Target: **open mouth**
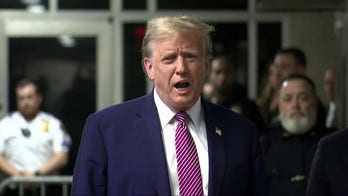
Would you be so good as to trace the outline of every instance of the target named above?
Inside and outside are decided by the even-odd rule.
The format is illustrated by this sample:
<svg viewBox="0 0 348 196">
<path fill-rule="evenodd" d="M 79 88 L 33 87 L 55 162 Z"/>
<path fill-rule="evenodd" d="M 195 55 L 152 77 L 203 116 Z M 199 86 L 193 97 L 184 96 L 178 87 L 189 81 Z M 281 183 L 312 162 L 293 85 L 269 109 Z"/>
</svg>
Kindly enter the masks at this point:
<svg viewBox="0 0 348 196">
<path fill-rule="evenodd" d="M 189 87 L 190 85 L 190 83 L 188 82 L 179 82 L 174 85 L 174 87 L 178 89 L 185 89 Z"/>
</svg>

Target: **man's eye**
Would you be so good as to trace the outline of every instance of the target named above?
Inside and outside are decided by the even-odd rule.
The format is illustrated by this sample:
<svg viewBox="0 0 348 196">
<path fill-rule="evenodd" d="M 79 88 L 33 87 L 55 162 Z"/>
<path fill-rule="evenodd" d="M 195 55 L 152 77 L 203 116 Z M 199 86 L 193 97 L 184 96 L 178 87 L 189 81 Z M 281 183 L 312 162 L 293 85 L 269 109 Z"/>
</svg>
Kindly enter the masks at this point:
<svg viewBox="0 0 348 196">
<path fill-rule="evenodd" d="M 300 100 L 304 102 L 305 102 L 309 100 L 309 96 L 300 96 Z"/>
<path fill-rule="evenodd" d="M 165 57 L 167 58 L 163 58 L 162 61 L 163 63 L 168 64 L 172 63 L 174 60 L 174 58 L 172 57 Z"/>
<path fill-rule="evenodd" d="M 284 99 L 283 97 L 283 102 L 290 102 L 291 101 L 291 97 L 285 97 Z"/>
<path fill-rule="evenodd" d="M 193 55 L 187 55 L 186 58 L 189 62 L 195 61 L 197 58 L 197 56 Z"/>
</svg>

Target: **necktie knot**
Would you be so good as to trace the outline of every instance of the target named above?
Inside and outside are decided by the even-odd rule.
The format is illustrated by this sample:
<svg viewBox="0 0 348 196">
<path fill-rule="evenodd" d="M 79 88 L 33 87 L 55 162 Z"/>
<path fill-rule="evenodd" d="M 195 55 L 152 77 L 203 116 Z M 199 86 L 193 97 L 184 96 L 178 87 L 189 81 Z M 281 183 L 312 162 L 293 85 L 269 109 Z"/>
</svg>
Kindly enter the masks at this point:
<svg viewBox="0 0 348 196">
<path fill-rule="evenodd" d="M 176 112 L 175 118 L 178 122 L 183 123 L 185 123 L 188 117 L 188 114 L 185 112 L 178 112 L 177 114 Z"/>
</svg>

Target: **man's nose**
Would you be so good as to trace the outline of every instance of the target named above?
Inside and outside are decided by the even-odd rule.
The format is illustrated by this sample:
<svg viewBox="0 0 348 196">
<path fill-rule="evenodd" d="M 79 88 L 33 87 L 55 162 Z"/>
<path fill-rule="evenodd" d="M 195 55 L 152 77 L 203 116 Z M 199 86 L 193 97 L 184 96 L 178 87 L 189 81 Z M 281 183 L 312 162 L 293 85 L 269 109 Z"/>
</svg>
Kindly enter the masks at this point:
<svg viewBox="0 0 348 196">
<path fill-rule="evenodd" d="M 291 103 L 291 107 L 294 108 L 299 108 L 300 104 L 299 103 L 299 99 L 295 98 L 294 98 Z"/>
<path fill-rule="evenodd" d="M 181 74 L 185 73 L 187 69 L 187 65 L 184 58 L 179 56 L 177 59 L 176 64 L 176 73 Z"/>
</svg>

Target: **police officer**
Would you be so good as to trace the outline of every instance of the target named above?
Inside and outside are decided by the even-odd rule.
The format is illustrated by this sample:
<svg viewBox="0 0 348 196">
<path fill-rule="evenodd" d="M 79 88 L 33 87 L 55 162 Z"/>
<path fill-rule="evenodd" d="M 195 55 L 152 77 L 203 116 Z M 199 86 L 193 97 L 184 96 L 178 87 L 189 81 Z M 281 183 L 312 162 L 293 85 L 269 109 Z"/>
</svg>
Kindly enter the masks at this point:
<svg viewBox="0 0 348 196">
<path fill-rule="evenodd" d="M 0 121 L 0 169 L 5 176 L 32 176 L 56 174 L 61 168 L 67 164 L 68 160 L 68 153 L 71 140 L 69 136 L 64 129 L 63 124 L 56 118 L 52 115 L 45 112 L 41 111 L 40 107 L 43 99 L 38 85 L 33 80 L 24 79 L 19 82 L 16 87 L 17 107 L 18 111 L 9 114 Z"/>
<path fill-rule="evenodd" d="M 269 196 L 304 196 L 306 190 L 311 164 L 319 139 L 325 135 L 333 131 L 325 127 L 325 121 L 321 119 L 321 114 L 318 99 L 315 92 L 315 87 L 313 81 L 306 76 L 298 74 L 291 74 L 282 81 L 278 97 L 278 105 L 280 122 L 269 130 L 267 134 L 263 136 L 263 142 L 265 157 L 265 163 L 269 181 Z"/>
</svg>

